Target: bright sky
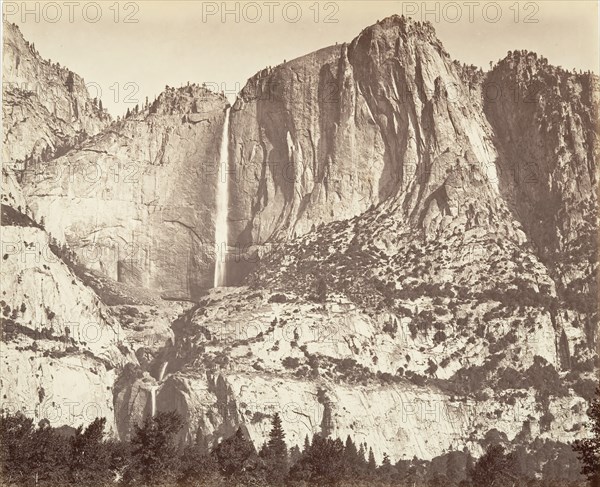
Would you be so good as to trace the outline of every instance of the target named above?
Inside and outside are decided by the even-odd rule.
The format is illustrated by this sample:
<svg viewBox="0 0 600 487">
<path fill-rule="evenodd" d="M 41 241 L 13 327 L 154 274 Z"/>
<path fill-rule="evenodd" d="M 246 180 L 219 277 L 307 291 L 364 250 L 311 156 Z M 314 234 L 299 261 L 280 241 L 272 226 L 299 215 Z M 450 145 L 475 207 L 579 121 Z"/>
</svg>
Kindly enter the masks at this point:
<svg viewBox="0 0 600 487">
<path fill-rule="evenodd" d="M 3 11 L 6 19 L 19 25 L 26 38 L 34 43 L 42 56 L 60 62 L 100 89 L 104 106 L 114 115 L 124 113 L 128 107 L 149 97 L 151 102 L 167 85 L 179 86 L 188 82 L 207 83 L 233 97 L 251 75 L 268 65 L 275 65 L 337 42 L 351 41 L 363 28 L 387 16 L 397 13 L 432 22 L 440 39 L 453 58 L 488 69 L 490 62 L 503 58 L 508 50 L 527 49 L 545 56 L 555 65 L 599 72 L 598 4 L 595 0 L 575 1 L 486 1 L 478 0 L 430 2 L 386 1 L 288 1 L 284 0 L 246 1 L 115 1 L 57 0 L 49 2 L 3 1 Z"/>
</svg>

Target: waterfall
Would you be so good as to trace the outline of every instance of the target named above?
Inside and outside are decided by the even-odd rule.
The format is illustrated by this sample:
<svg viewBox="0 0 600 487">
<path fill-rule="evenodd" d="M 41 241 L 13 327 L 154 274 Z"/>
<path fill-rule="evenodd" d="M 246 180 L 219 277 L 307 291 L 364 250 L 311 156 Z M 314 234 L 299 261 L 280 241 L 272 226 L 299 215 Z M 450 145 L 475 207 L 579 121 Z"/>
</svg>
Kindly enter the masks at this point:
<svg viewBox="0 0 600 487">
<path fill-rule="evenodd" d="M 156 414 L 156 394 L 157 386 L 151 386 L 149 390 L 150 390 L 151 396 L 151 415 L 153 418 Z"/>
<path fill-rule="evenodd" d="M 158 377 L 158 381 L 162 381 L 164 377 L 165 372 L 168 365 L 168 361 L 166 361 L 162 364 Z"/>
<path fill-rule="evenodd" d="M 227 177 L 228 173 L 229 159 L 228 140 L 230 108 L 226 109 L 220 148 L 220 157 L 217 175 L 216 219 L 215 220 L 215 260 L 214 287 L 220 287 L 225 285 L 226 281 L 226 258 L 228 242 L 228 214 L 229 194 L 228 181 Z"/>
</svg>

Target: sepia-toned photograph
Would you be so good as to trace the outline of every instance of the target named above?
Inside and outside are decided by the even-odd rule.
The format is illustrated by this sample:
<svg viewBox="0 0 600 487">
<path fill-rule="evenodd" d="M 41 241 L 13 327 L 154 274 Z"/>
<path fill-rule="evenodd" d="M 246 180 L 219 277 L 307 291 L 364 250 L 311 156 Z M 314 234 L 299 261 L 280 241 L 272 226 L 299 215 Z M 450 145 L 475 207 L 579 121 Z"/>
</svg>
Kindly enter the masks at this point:
<svg viewBox="0 0 600 487">
<path fill-rule="evenodd" d="M 398 0 L 95 0 L 2 1 L 2 136 L 0 304 L 0 487 L 600 487 L 600 347 L 598 271 L 600 144 L 600 75 L 599 1 L 593 0 L 404 1 Z"/>
</svg>

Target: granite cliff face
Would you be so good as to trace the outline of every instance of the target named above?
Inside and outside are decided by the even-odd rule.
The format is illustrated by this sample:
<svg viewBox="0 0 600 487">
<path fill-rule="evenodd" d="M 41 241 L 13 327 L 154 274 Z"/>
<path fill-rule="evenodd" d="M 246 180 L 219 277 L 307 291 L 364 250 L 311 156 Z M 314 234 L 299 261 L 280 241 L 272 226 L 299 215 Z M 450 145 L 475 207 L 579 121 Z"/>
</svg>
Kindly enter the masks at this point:
<svg viewBox="0 0 600 487">
<path fill-rule="evenodd" d="M 459 66 L 450 59 L 428 24 L 422 25 L 396 16 L 364 30 L 350 45 L 334 46 L 258 74 L 243 90 L 232 114 L 232 151 L 239 180 L 232 195 L 239 200 L 232 205 L 234 213 L 232 226 L 243 243 L 256 243 L 303 234 L 316 225 L 359 215 L 372 205 L 395 198 L 407 217 L 417 220 L 428 212 L 439 212 L 435 205 L 463 206 L 462 212 L 472 203 L 461 188 L 478 179 L 482 195 L 497 206 L 494 177 L 487 178 L 481 175 L 494 175 L 497 154 L 491 140 L 491 129 L 461 80 Z M 473 204 L 478 205 L 479 198 L 473 198 Z"/>
<path fill-rule="evenodd" d="M 226 99 L 197 86 L 176 89 L 170 88 L 152 104 L 109 127 L 65 155 L 35 166 L 24 173 L 23 184 L 26 196 L 37 219 L 43 218 L 50 233 L 73 248 L 82 263 L 119 282 L 155 290 L 170 298 L 187 298 L 198 296 L 201 290 L 211 286 L 214 263 L 214 208 L 218 153 L 218 141 L 223 127 Z"/>
<path fill-rule="evenodd" d="M 576 74 L 548 65 L 547 60 L 533 53 L 513 51 L 488 74 L 486 81 L 488 88 L 503 87 L 504 93 L 496 92 L 484 98 L 484 110 L 494 129 L 495 141 L 499 151 L 498 167 L 501 192 L 523 225 L 539 256 L 546 265 L 555 282 L 560 297 L 566 301 L 567 306 L 583 312 L 594 313 L 598 294 L 596 280 L 598 247 L 597 240 L 597 218 L 599 82 L 597 76 L 590 74 Z M 597 325 L 590 323 L 591 329 Z"/>
<path fill-rule="evenodd" d="M 593 129 L 597 123 L 598 111 L 598 77 L 590 74 L 576 74 L 548 65 L 546 59 L 526 51 L 514 51 L 494 67 L 485 80 L 484 111 L 494 130 L 495 139 L 500 155 L 498 163 L 503 194 L 515 205 L 515 210 L 543 255 L 548 256 L 555 252 L 564 252 L 575 240 L 587 240 L 594 223 L 593 202 L 596 193 L 598 145 L 597 132 Z"/>
<path fill-rule="evenodd" d="M 429 25 L 394 16 L 364 30 L 350 43 L 326 48 L 254 75 L 231 108 L 228 134 L 230 274 L 241 287 L 209 291 L 213 276 L 217 161 L 228 104 L 225 98 L 196 85 L 167 89 L 154 102 L 103 128 L 101 115 L 70 119 L 71 130 L 88 132 L 63 152 L 47 152 L 17 171 L 6 170 L 3 198 L 9 221 L 23 222 L 6 233 L 15 241 L 57 241 L 77 257 L 50 269 L 35 270 L 61 280 L 61 296 L 52 295 L 37 281 L 15 286 L 10 311 L 42 288 L 45 301 L 32 306 L 56 308 L 61 300 L 85 303 L 103 327 L 119 320 L 120 336 L 72 353 L 77 360 L 110 360 L 112 376 L 100 380 L 106 396 L 93 384 L 87 393 L 107 403 L 112 396 L 114 428 L 123 439 L 151 409 L 176 409 L 187 419 L 182 441 L 202 437 L 211 443 L 230 434 L 243 422 L 258 445 L 265 439 L 270 413 L 281 410 L 289 443 L 301 444 L 306 434 L 350 435 L 373 446 L 376 456 L 431 458 L 453 448 L 481 452 L 481 439 L 496 428 L 508 442 L 525 444 L 535 438 L 569 441 L 582 435 L 586 398 L 592 393 L 597 367 L 597 159 L 598 77 L 566 72 L 529 53 L 512 52 L 487 73 L 452 60 Z M 31 141 L 48 140 L 64 120 L 50 110 L 41 126 L 14 149 L 3 147 L 13 162 L 33 152 Z M 95 282 L 78 283 L 84 268 L 129 296 L 116 307 Z M 2 387 L 17 383 L 26 397 L 35 397 L 37 385 L 20 381 L 15 368 Z M 5 108 L 5 127 L 17 126 L 18 110 Z M 62 110 L 73 105 L 75 95 L 68 90 L 61 95 Z M 12 335 L 6 348 L 24 361 Z M 52 71 L 39 71 L 39 78 L 52 85 Z M 141 300 L 131 290 L 144 288 L 152 297 Z M 158 296 L 195 301 L 187 304 L 161 301 Z M 20 111 L 34 96 L 14 99 Z M 25 328 L 29 317 L 9 318 Z M 43 367 L 65 373 L 53 360 Z M 27 270 L 14 267 L 9 280 Z M 4 43 L 15 44 L 13 28 Z M 40 62 L 30 49 L 29 65 Z"/>
<path fill-rule="evenodd" d="M 16 25 L 4 21 L 3 54 L 3 159 L 6 163 L 17 164 L 20 169 L 27 163 L 31 163 L 58 153 L 63 153 L 87 136 L 95 134 L 107 126 L 110 121 L 110 116 L 98 106 L 100 102 L 92 98 L 83 79 L 58 63 L 43 59 L 33 45 L 26 41 Z"/>
</svg>

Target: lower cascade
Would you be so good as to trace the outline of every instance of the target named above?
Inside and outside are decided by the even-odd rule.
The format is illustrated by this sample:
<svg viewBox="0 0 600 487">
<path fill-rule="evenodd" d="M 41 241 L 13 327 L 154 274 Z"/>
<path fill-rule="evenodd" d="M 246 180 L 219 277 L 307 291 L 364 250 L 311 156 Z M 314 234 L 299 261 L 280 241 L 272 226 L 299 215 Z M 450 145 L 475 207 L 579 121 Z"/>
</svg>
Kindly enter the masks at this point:
<svg viewBox="0 0 600 487">
<path fill-rule="evenodd" d="M 223 287 L 226 283 L 226 258 L 228 243 L 228 212 L 229 192 L 227 175 L 229 164 L 228 137 L 229 127 L 230 107 L 226 109 L 220 148 L 220 156 L 219 165 L 217 173 L 216 212 L 215 225 L 215 256 L 214 287 Z"/>
<path fill-rule="evenodd" d="M 151 396 L 151 415 L 153 418 L 156 414 L 156 392 L 158 387 L 156 386 L 151 386 L 149 390 L 150 390 Z"/>
<path fill-rule="evenodd" d="M 158 381 L 162 381 L 164 377 L 168 365 L 168 361 L 165 361 L 161 366 L 160 371 L 158 377 Z"/>
</svg>

